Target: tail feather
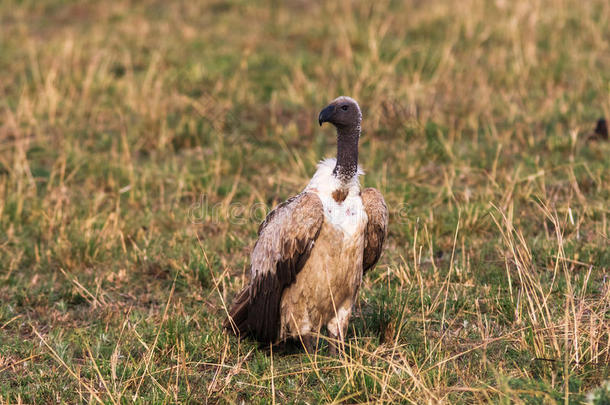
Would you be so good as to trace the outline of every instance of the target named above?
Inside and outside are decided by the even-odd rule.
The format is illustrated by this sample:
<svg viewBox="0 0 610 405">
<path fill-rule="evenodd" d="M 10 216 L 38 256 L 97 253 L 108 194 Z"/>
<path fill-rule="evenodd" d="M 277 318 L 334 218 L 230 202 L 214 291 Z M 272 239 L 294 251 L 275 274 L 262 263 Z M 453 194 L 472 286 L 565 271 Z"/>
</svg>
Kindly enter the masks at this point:
<svg viewBox="0 0 610 405">
<path fill-rule="evenodd" d="M 248 318 L 249 296 L 249 290 L 246 286 L 235 298 L 232 307 L 230 308 L 228 317 L 223 321 L 223 327 L 239 337 L 244 337 L 249 331 Z"/>
</svg>

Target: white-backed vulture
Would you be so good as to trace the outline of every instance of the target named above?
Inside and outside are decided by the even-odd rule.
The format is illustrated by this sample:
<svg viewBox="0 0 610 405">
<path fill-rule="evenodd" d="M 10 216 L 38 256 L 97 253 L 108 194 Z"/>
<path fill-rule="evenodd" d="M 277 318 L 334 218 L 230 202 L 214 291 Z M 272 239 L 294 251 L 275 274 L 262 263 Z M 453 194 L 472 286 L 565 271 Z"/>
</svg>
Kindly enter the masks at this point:
<svg viewBox="0 0 610 405">
<path fill-rule="evenodd" d="M 338 97 L 321 111 L 318 119 L 321 126 L 325 121 L 333 124 L 337 131 L 337 158 L 323 160 L 309 183 L 302 192 L 279 205 L 268 215 L 259 228 L 257 241 L 251 253 L 250 282 L 236 297 L 223 326 L 241 337 L 249 335 L 262 342 L 273 343 L 290 338 L 301 338 L 308 350 L 312 348 L 312 336 L 325 326 L 331 338 L 342 341 L 346 334 L 349 319 L 364 274 L 378 262 L 387 233 L 388 211 L 381 193 L 372 188 L 361 190 L 359 176 L 363 174 L 358 164 L 358 143 L 361 131 L 361 111 L 356 101 L 348 97 Z M 336 346 L 331 344 L 331 351 L 336 351 Z"/>
</svg>

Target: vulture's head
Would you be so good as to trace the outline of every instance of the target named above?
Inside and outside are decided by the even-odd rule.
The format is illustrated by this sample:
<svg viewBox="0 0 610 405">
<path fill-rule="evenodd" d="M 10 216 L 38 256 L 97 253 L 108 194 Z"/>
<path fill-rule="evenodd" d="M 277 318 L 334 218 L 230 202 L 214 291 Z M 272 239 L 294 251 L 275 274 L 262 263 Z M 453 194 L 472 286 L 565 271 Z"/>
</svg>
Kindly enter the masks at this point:
<svg viewBox="0 0 610 405">
<path fill-rule="evenodd" d="M 324 122 L 328 122 L 339 128 L 359 127 L 362 117 L 358 103 L 353 99 L 346 96 L 341 96 L 334 100 L 319 113 L 319 121 L 320 127 Z"/>
</svg>

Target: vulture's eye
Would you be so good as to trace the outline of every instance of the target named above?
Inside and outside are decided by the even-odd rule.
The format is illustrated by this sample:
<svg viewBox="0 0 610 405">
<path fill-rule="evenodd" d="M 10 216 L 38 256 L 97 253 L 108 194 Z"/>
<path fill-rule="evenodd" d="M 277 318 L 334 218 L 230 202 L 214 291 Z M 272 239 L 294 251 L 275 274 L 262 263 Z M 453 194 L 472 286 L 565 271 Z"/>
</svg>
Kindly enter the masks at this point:
<svg viewBox="0 0 610 405">
<path fill-rule="evenodd" d="M 343 105 L 341 108 L 342 110 L 347 111 L 348 110 L 348 106 L 347 105 Z"/>
</svg>

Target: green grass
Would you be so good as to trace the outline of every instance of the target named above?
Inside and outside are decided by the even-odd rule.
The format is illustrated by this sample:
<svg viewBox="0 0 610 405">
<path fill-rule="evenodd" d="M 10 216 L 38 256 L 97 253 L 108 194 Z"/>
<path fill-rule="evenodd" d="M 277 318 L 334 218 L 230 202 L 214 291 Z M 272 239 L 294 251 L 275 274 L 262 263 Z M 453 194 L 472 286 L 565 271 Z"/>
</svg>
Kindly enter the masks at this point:
<svg viewBox="0 0 610 405">
<path fill-rule="evenodd" d="M 217 402 L 276 403 L 296 402 L 505 403 L 581 403 L 594 391 L 602 404 L 607 395 L 601 385 L 610 378 L 610 144 L 587 139 L 599 117 L 610 117 L 610 4 L 606 1 L 542 1 L 382 2 L 233 1 L 225 2 L 100 2 L 8 0 L 0 4 L 0 403 L 94 402 L 117 403 Z M 318 160 L 335 152 L 334 132 L 316 125 L 317 112 L 330 100 L 343 93 L 360 101 L 364 114 L 361 163 L 367 173 L 362 184 L 381 189 L 391 210 L 389 238 L 384 255 L 362 287 L 342 358 L 328 358 L 324 338 L 315 357 L 295 347 L 262 348 L 248 339 L 240 342 L 220 329 L 226 305 L 245 282 L 248 258 L 263 211 L 303 189 Z"/>
</svg>

